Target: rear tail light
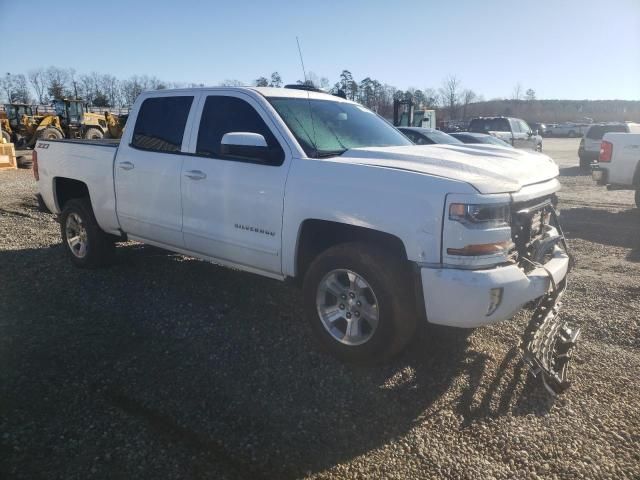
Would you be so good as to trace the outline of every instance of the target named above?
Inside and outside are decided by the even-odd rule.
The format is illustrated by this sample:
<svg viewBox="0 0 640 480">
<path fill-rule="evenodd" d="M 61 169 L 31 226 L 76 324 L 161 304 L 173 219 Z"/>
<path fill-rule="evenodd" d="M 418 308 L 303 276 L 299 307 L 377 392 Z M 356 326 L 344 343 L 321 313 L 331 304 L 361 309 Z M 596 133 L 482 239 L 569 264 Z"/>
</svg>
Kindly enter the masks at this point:
<svg viewBox="0 0 640 480">
<path fill-rule="evenodd" d="M 36 181 L 40 180 L 39 179 L 38 160 L 37 150 L 35 148 L 32 152 L 32 156 L 33 174 Z"/>
<path fill-rule="evenodd" d="M 599 162 L 611 162 L 612 156 L 613 147 L 612 143 L 611 143 L 607 141 L 602 141 L 601 144 L 599 158 Z"/>
</svg>

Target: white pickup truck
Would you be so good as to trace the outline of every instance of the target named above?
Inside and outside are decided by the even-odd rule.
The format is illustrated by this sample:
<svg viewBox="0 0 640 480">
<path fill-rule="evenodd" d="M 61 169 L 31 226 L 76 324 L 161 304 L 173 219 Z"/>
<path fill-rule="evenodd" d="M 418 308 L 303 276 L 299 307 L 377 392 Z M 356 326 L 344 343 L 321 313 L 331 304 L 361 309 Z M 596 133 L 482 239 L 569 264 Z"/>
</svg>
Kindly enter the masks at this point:
<svg viewBox="0 0 640 480">
<path fill-rule="evenodd" d="M 67 140 L 38 142 L 34 154 L 34 172 L 44 204 L 59 217 L 63 243 L 73 263 L 84 268 L 106 264 L 114 253 L 114 242 L 130 239 L 279 280 L 298 279 L 302 283 L 305 314 L 321 342 L 338 358 L 366 363 L 387 359 L 407 345 L 420 321 L 459 327 L 476 327 L 510 319 L 522 306 L 563 286 L 570 264 L 552 205 L 559 187 L 557 165 L 547 155 L 498 147 L 485 149 L 464 145 L 415 145 L 379 116 L 356 103 L 320 92 L 289 88 L 220 88 L 148 91 L 136 99 L 120 144 Z"/>
<path fill-rule="evenodd" d="M 606 133 L 602 139 L 598 162 L 592 165 L 592 178 L 599 185 L 606 185 L 609 190 L 635 190 L 635 204 L 640 209 L 640 133 Z M 632 131 L 637 131 L 639 125 L 631 124 Z"/>
</svg>

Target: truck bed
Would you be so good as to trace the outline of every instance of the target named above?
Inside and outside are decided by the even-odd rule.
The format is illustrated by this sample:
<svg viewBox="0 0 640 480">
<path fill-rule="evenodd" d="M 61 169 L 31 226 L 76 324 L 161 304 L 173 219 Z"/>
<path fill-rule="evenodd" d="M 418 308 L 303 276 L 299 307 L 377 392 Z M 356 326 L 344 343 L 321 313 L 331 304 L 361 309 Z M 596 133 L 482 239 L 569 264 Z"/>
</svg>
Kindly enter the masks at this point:
<svg viewBox="0 0 640 480">
<path fill-rule="evenodd" d="M 118 233 L 119 226 L 116 214 L 115 201 L 113 165 L 120 139 L 85 140 L 81 139 L 64 139 L 62 140 L 40 140 L 36 143 L 36 147 L 39 175 L 38 186 L 44 202 L 50 211 L 57 214 L 61 213 L 61 207 L 55 193 L 57 183 L 71 181 L 84 185 L 89 194 L 96 219 L 102 229 L 110 233 Z"/>
</svg>

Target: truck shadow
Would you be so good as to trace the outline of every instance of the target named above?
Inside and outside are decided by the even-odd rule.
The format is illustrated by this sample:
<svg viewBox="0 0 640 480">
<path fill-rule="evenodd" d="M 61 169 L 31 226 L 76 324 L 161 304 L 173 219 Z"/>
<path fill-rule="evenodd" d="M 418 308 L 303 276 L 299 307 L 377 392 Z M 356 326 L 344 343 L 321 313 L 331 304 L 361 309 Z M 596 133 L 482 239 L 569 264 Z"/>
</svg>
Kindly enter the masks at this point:
<svg viewBox="0 0 640 480">
<path fill-rule="evenodd" d="M 298 290 L 263 278 L 223 268 L 138 244 L 120 245 L 117 265 L 107 269 L 86 272 L 70 266 L 60 247 L 0 252 L 0 265 L 8 280 L 0 292 L 0 325 L 7 336 L 0 375 L 5 380 L 6 410 L 10 416 L 39 424 L 25 445 L 55 444 L 62 432 L 90 445 L 92 432 L 85 427 L 88 422 L 109 425 L 106 435 L 115 435 L 124 422 L 136 422 L 137 428 L 158 438 L 168 449 L 163 453 L 148 452 L 162 462 L 174 444 L 188 451 L 183 471 L 187 477 L 202 477 L 216 465 L 238 478 L 291 478 L 325 470 L 404 436 L 417 424 L 453 414 L 456 427 L 464 427 L 482 419 L 509 414 L 545 414 L 551 405 L 533 382 L 526 380 L 515 349 L 508 351 L 495 370 L 486 354 L 474 348 L 472 338 L 465 331 L 426 331 L 422 339 L 389 365 L 367 368 L 341 364 L 316 349 L 302 316 Z M 52 411 L 69 403 L 84 409 L 79 421 L 54 421 Z M 46 461 L 29 451 L 19 454 L 27 471 L 47 471 Z"/>
<path fill-rule="evenodd" d="M 628 260 L 636 262 L 640 260 L 640 210 L 636 208 L 616 212 L 600 209 L 584 207 L 565 209 L 561 210 L 561 221 L 564 232 L 568 238 L 577 238 L 606 245 L 631 249 L 627 256 Z"/>
</svg>

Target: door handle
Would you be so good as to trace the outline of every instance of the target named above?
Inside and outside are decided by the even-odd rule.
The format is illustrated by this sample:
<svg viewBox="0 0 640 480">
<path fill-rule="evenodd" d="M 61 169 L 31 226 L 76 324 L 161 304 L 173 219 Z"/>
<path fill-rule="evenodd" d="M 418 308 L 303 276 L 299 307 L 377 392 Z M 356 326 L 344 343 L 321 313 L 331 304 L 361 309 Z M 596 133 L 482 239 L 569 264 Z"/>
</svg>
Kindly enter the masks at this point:
<svg viewBox="0 0 640 480">
<path fill-rule="evenodd" d="M 119 167 L 124 170 L 130 170 L 134 168 L 136 166 L 131 162 L 126 161 L 122 162 L 119 162 Z"/>
<path fill-rule="evenodd" d="M 184 176 L 190 179 L 195 180 L 199 180 L 204 179 L 207 177 L 205 173 L 199 170 L 189 170 L 184 173 Z"/>
</svg>

